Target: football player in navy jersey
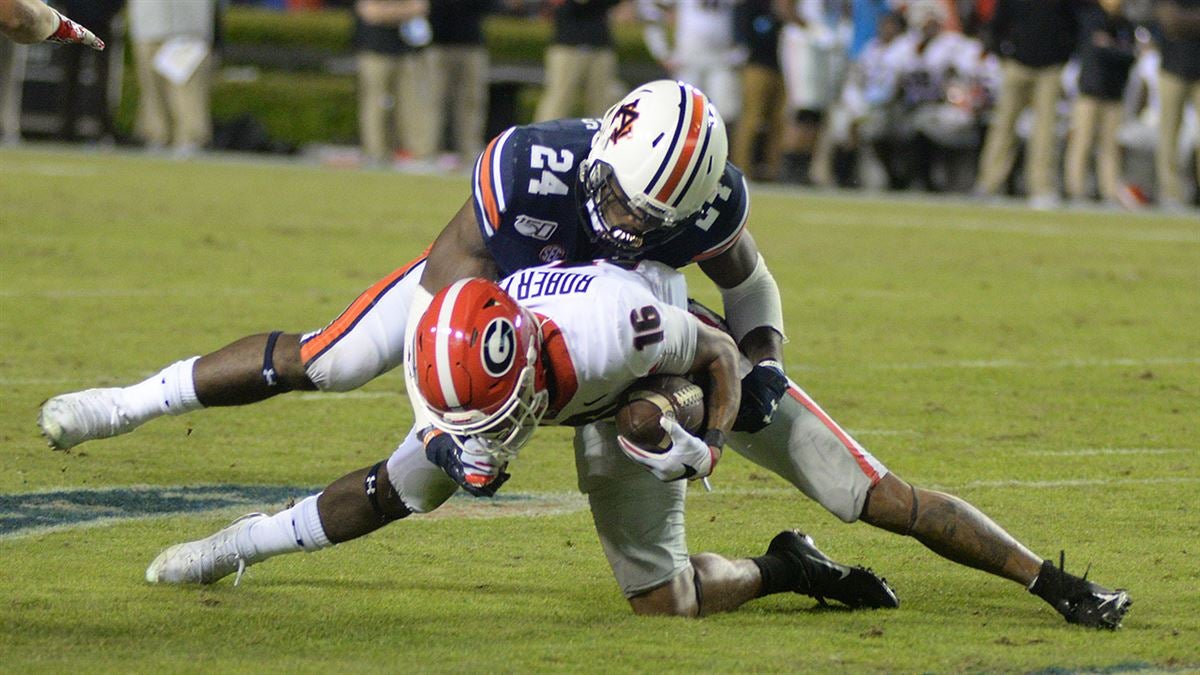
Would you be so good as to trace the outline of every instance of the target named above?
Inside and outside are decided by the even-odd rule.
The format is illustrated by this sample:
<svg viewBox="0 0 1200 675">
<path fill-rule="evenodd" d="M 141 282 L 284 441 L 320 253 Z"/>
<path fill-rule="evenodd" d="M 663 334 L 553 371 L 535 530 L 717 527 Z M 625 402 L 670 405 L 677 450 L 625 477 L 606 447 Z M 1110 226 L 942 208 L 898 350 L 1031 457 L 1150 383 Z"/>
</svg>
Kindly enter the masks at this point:
<svg viewBox="0 0 1200 675">
<path fill-rule="evenodd" d="M 402 363 L 406 328 L 423 311 L 433 293 L 459 279 L 469 277 L 497 278 L 516 270 L 556 260 L 582 261 L 612 256 L 660 261 L 676 268 L 695 262 L 720 287 L 734 339 L 754 367 L 745 377 L 736 430 L 754 431 L 765 426 L 786 389 L 781 352 L 783 333 L 779 291 L 745 225 L 750 204 L 742 172 L 727 162 L 727 138 L 723 121 L 705 95 L 690 85 L 665 79 L 637 87 L 600 119 L 564 120 L 511 128 L 492 141 L 477 161 L 472 180 L 472 193 L 425 254 L 395 270 L 366 291 L 325 328 L 304 334 L 272 332 L 242 338 L 210 354 L 177 361 L 145 381 L 125 387 L 99 388 L 55 396 L 43 405 L 38 422 L 51 447 L 65 450 L 85 441 L 125 434 L 150 419 L 212 406 L 244 405 L 294 390 L 346 391 L 355 389 Z"/>
</svg>

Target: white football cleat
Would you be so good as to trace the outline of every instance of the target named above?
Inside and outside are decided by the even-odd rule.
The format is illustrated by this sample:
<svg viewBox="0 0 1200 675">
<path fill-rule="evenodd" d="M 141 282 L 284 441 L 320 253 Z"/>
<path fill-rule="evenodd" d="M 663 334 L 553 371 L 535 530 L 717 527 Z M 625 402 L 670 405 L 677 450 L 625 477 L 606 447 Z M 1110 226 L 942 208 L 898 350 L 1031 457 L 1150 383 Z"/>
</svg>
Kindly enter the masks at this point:
<svg viewBox="0 0 1200 675">
<path fill-rule="evenodd" d="M 253 523 L 268 516 L 263 513 L 251 513 L 240 517 L 228 526 L 207 538 L 172 546 L 161 552 L 146 570 L 146 580 L 150 583 L 183 584 L 211 584 L 232 573 L 238 573 L 233 585 L 237 585 L 246 567 L 258 561 L 242 555 L 237 546 L 237 537 Z"/>
<path fill-rule="evenodd" d="M 38 423 L 44 436 L 52 448 L 66 450 L 88 440 L 112 437 L 126 433 L 138 426 L 120 405 L 121 393 L 120 388 L 96 388 L 53 397 L 44 403 L 39 414 Z"/>
</svg>

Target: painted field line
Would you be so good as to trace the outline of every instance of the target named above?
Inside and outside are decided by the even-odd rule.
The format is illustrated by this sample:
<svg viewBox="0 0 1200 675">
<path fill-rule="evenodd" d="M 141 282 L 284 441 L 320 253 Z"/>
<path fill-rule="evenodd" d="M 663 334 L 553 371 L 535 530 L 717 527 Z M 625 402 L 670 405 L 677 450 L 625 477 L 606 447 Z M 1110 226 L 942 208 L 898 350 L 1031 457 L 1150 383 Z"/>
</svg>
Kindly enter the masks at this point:
<svg viewBox="0 0 1200 675">
<path fill-rule="evenodd" d="M 851 436 L 919 436 L 920 432 L 913 430 L 870 429 L 845 429 Z"/>
<path fill-rule="evenodd" d="M 1134 367 L 1164 365 L 1200 365 L 1200 358 L 1192 357 L 1148 357 L 1143 358 L 1091 359 L 1071 359 L 1041 362 L 1005 359 L 989 360 L 968 360 L 918 363 L 880 364 L 861 364 L 849 366 L 837 366 L 789 365 L 787 369 L 799 371 L 908 370 L 956 369 L 982 369 L 1081 368 L 1122 367 Z"/>
<path fill-rule="evenodd" d="M 1035 456 L 1070 457 L 1099 456 L 1152 455 L 1186 454 L 1198 452 L 1193 448 L 1087 448 L 1083 449 L 1057 451 L 1039 450 L 1017 451 L 1026 454 Z"/>
<path fill-rule="evenodd" d="M 256 295 L 269 292 L 260 289 L 225 287 L 206 287 L 202 288 L 107 288 L 30 290 L 0 289 L 0 297 L 40 298 L 53 299 L 88 298 L 158 297 L 204 297 L 216 294 L 227 295 Z"/>
<path fill-rule="evenodd" d="M 0 173 L 32 175 L 51 177 L 91 177 L 101 173 L 97 168 L 85 167 L 64 163 L 52 163 L 38 162 L 24 165 L 6 162 L 0 165 Z"/>
<path fill-rule="evenodd" d="M 1138 242 L 1200 244 L 1200 228 L 1175 227 L 1165 228 L 1150 228 L 1138 227 L 1136 221 L 1124 220 L 1120 226 L 1109 226 L 1089 227 L 1082 223 L 1076 226 L 1046 223 L 1025 222 L 1018 220 L 1007 222 L 980 220 L 952 220 L 913 216 L 848 216 L 841 214 L 802 212 L 790 218 L 794 224 L 825 227 L 858 227 L 900 229 L 939 230 L 1009 234 L 1056 238 L 1103 239 Z"/>
<path fill-rule="evenodd" d="M 1069 479 L 1049 481 L 1026 481 L 1014 480 L 974 481 L 952 487 L 956 489 L 993 488 L 1048 489 L 1095 486 L 1154 485 L 1185 484 L 1193 484 L 1200 483 L 1200 476 L 1193 477 L 1169 477 L 1113 479 Z"/>
<path fill-rule="evenodd" d="M 1200 476 L 1192 477 L 1168 477 L 1105 479 L 1068 479 L 1052 481 L 997 480 L 993 481 L 975 481 L 954 484 L 922 483 L 921 487 L 942 491 L 953 492 L 969 489 L 1056 489 L 1092 486 L 1110 486 L 1114 487 L 1142 485 L 1200 484 Z M 689 495 L 701 495 L 706 494 L 757 497 L 773 497 L 793 495 L 802 496 L 796 489 L 788 487 L 764 488 L 722 488 L 718 475 L 711 479 L 713 487 L 713 493 L 705 493 L 703 489 L 689 489 Z"/>
</svg>

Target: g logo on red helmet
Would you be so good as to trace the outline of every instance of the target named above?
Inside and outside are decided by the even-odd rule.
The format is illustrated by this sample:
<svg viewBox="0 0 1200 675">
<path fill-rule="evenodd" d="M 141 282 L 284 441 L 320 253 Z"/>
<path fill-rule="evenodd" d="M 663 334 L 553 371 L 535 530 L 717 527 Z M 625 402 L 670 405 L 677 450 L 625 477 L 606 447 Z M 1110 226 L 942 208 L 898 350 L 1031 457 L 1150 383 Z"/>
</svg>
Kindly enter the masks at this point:
<svg viewBox="0 0 1200 675">
<path fill-rule="evenodd" d="M 516 332 L 512 323 L 507 318 L 494 318 L 487 325 L 484 331 L 481 347 L 483 365 L 486 372 L 493 377 L 500 377 L 511 369 L 515 360 L 516 350 Z"/>
</svg>

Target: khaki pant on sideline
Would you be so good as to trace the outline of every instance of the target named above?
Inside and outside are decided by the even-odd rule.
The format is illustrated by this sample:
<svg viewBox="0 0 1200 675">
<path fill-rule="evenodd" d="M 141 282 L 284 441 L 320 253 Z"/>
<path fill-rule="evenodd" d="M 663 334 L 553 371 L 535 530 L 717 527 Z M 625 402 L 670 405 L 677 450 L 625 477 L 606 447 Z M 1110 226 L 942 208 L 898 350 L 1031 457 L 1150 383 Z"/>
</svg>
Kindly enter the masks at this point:
<svg viewBox="0 0 1200 675">
<path fill-rule="evenodd" d="M 209 144 L 212 135 L 210 97 L 212 74 L 212 55 L 206 56 L 188 81 L 182 84 L 175 84 L 158 73 L 153 66 L 154 58 L 163 42 L 135 42 L 134 47 L 139 95 L 135 127 L 136 135 L 151 146 L 165 147 L 170 144 L 179 149 L 200 148 Z"/>
<path fill-rule="evenodd" d="M 753 179 L 778 180 L 782 161 L 782 146 L 780 141 L 786 126 L 786 95 L 783 78 L 779 71 L 756 64 L 748 64 L 742 71 L 742 112 L 734 130 L 731 161 Z M 765 168 L 761 175 L 756 169 L 754 151 L 759 132 L 765 127 L 763 150 Z"/>
<path fill-rule="evenodd" d="M 1015 126 L 1020 113 L 1032 103 L 1035 115 L 1033 131 L 1027 143 L 1027 189 L 1031 196 L 1051 195 L 1056 192 L 1054 177 L 1056 156 L 1056 107 L 1060 91 L 1061 66 L 1031 68 L 1006 59 L 1001 66 L 1003 70 L 1001 91 L 982 151 L 977 191 L 987 194 L 996 194 L 1010 173 L 1014 159 Z"/>
<path fill-rule="evenodd" d="M 474 161 L 483 148 L 485 123 L 487 118 L 488 86 L 487 82 L 489 61 L 488 52 L 484 46 L 435 45 L 428 48 L 433 76 L 429 79 L 429 97 L 433 104 L 433 123 L 435 138 L 440 139 L 446 114 L 452 118 L 450 149 L 454 150 L 464 164 Z"/>
<path fill-rule="evenodd" d="M 360 140 L 367 158 L 375 162 L 391 161 L 393 148 L 404 148 L 415 159 L 427 159 L 434 153 L 437 143 L 437 136 L 433 128 L 432 104 L 427 87 L 430 80 L 430 60 L 426 50 L 402 55 L 390 55 L 364 51 L 358 54 L 358 104 Z"/>
<path fill-rule="evenodd" d="M 585 99 L 584 116 L 601 117 L 623 94 L 617 75 L 617 60 L 615 52 L 611 48 L 580 47 L 552 45 L 547 48 L 545 60 L 545 89 L 535 112 L 535 122 L 572 117 L 581 92 Z"/>
<path fill-rule="evenodd" d="M 1160 202 L 1180 204 L 1184 198 L 1180 171 L 1178 149 L 1178 136 L 1182 122 L 1184 108 L 1189 96 L 1196 111 L 1200 111 L 1200 81 L 1187 81 L 1174 74 L 1160 70 L 1160 98 L 1161 106 L 1158 143 L 1156 154 L 1156 176 L 1158 183 L 1158 198 Z M 1200 157 L 1197 157 L 1197 171 L 1200 175 Z"/>
<path fill-rule="evenodd" d="M 1107 201 L 1116 201 L 1121 180 L 1121 151 L 1118 144 L 1117 133 L 1123 117 L 1121 101 L 1105 101 L 1090 96 L 1082 95 L 1077 98 L 1072 107 L 1071 126 L 1066 154 L 1065 173 L 1066 192 L 1073 200 L 1086 198 L 1088 166 L 1088 161 L 1095 146 L 1097 160 L 1097 182 L 1101 197 Z"/>
</svg>

